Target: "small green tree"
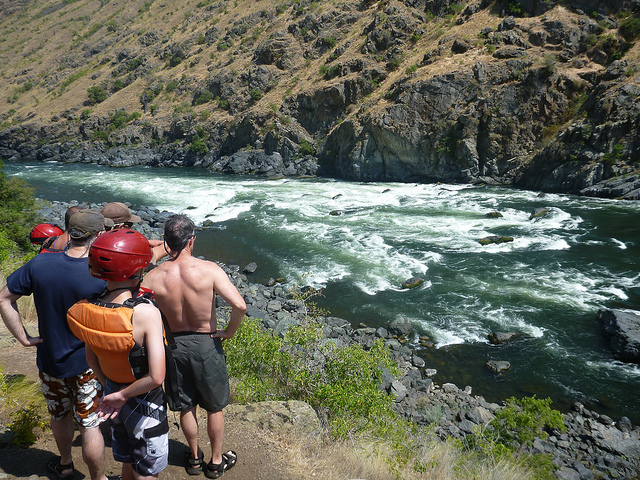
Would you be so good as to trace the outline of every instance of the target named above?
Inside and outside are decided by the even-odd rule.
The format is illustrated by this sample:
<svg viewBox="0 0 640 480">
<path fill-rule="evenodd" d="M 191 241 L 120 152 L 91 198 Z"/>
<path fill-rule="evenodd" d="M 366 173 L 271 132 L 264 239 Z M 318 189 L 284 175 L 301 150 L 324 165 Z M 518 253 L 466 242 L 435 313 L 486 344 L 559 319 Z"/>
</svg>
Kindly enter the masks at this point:
<svg viewBox="0 0 640 480">
<path fill-rule="evenodd" d="M 346 347 L 336 347 L 332 344 L 322 342 L 322 326 L 309 317 L 299 325 L 289 328 L 284 337 L 280 337 L 265 329 L 257 319 L 245 320 L 233 340 L 226 347 L 230 374 L 239 381 L 235 390 L 236 396 L 242 402 L 272 400 L 296 399 L 309 402 L 331 428 L 332 435 L 341 439 L 357 433 L 370 432 L 378 436 L 384 436 L 400 421 L 393 411 L 391 396 L 379 388 L 385 370 L 397 375 L 397 366 L 390 358 L 389 352 L 382 341 L 377 341 L 371 349 L 365 351 L 360 345 L 356 344 Z"/>
<path fill-rule="evenodd" d="M 16 245 L 18 252 L 22 254 L 33 251 L 29 238 L 30 231 L 38 222 L 36 211 L 36 202 L 33 188 L 23 180 L 17 177 L 8 178 L 4 172 L 4 164 L 0 159 L 0 233 L 4 239 L 2 243 L 4 248 L 11 248 L 11 243 Z"/>
<path fill-rule="evenodd" d="M 522 445 L 531 445 L 535 437 L 543 439 L 547 438 L 547 429 L 556 429 L 563 432 L 567 430 L 561 413 L 551 408 L 551 398 L 539 399 L 532 397 L 525 397 L 519 400 L 514 397 L 507 399 L 505 408 L 499 410 L 496 414 L 496 418 L 491 423 L 497 436 L 498 441 L 510 448 L 517 449 Z"/>
<path fill-rule="evenodd" d="M 300 146 L 299 153 L 302 155 L 314 155 L 315 153 L 315 147 L 309 142 L 305 140 L 300 141 Z"/>
<path fill-rule="evenodd" d="M 95 105 L 104 101 L 108 96 L 106 91 L 100 86 L 94 86 L 88 88 L 87 93 L 88 91 L 88 100 L 91 105 Z"/>
<path fill-rule="evenodd" d="M 636 40 L 640 35 L 640 18 L 629 17 L 621 22 L 620 27 L 620 33 L 627 41 L 632 42 Z"/>
<path fill-rule="evenodd" d="M 204 104 L 210 102 L 214 99 L 212 92 L 208 90 L 204 90 L 196 94 L 196 95 L 193 100 L 192 105 L 195 106 Z"/>
</svg>

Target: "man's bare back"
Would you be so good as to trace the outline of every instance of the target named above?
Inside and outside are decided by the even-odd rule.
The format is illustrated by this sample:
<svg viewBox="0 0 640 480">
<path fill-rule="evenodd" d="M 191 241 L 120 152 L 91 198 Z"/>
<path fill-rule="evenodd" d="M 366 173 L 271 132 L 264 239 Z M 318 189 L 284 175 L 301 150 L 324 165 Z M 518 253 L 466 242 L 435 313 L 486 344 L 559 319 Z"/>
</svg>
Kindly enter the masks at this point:
<svg viewBox="0 0 640 480">
<path fill-rule="evenodd" d="M 235 332 L 246 309 L 245 302 L 224 271 L 215 263 L 195 258 L 191 254 L 191 248 L 186 247 L 177 258 L 171 259 L 159 265 L 145 276 L 142 285 L 153 290 L 158 305 L 167 318 L 173 332 L 217 332 L 217 323 L 215 307 L 215 293 L 219 294 L 232 308 L 232 316 L 229 326 L 232 330 L 231 337 Z M 238 314 L 240 314 L 237 325 L 234 323 Z"/>
</svg>

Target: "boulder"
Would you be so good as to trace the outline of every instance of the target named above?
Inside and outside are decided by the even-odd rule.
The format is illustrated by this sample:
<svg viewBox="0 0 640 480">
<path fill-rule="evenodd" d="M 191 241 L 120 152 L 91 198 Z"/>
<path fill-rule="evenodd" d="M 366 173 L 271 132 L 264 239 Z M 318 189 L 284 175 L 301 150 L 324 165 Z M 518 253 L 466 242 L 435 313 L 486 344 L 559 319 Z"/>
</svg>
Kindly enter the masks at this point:
<svg viewBox="0 0 640 480">
<path fill-rule="evenodd" d="M 550 211 L 549 209 L 545 208 L 536 208 L 530 215 L 529 219 L 539 218 L 543 216 Z"/>
<path fill-rule="evenodd" d="M 412 332 L 413 326 L 411 320 L 407 318 L 399 316 L 389 324 L 388 329 L 389 334 L 397 336 L 405 336 Z"/>
<path fill-rule="evenodd" d="M 495 244 L 500 244 L 509 242 L 513 242 L 513 237 L 501 236 L 491 235 L 493 236 L 488 236 L 483 238 L 479 240 L 479 243 L 484 246 L 484 245 Z"/>
<path fill-rule="evenodd" d="M 495 373 L 501 373 L 505 372 L 510 369 L 511 365 L 508 361 L 501 361 L 491 360 L 486 363 L 486 365 L 489 369 Z"/>
<path fill-rule="evenodd" d="M 263 429 L 278 434 L 292 434 L 309 438 L 321 438 L 320 434 L 322 430 L 320 421 L 316 413 L 310 405 L 304 402 L 295 400 L 287 401 L 268 401 L 245 405 L 231 404 L 225 408 L 225 417 L 236 422 L 245 422 L 257 425 Z"/>
<path fill-rule="evenodd" d="M 423 283 L 423 279 L 419 277 L 411 277 L 403 282 L 402 284 L 402 288 L 405 289 L 410 289 L 415 288 L 419 286 Z"/>
<path fill-rule="evenodd" d="M 488 337 L 491 343 L 495 345 L 499 345 L 502 344 L 507 343 L 514 340 L 520 336 L 520 334 L 515 332 L 494 332 L 490 334 L 489 333 Z"/>
<path fill-rule="evenodd" d="M 256 263 L 255 262 L 251 262 L 245 266 L 243 270 L 244 273 L 254 273 L 257 271 L 258 267 Z"/>
<path fill-rule="evenodd" d="M 601 309 L 598 313 L 598 318 L 603 328 L 605 336 L 609 338 L 609 346 L 613 351 L 615 358 L 623 362 L 640 364 L 640 312 L 632 310 L 620 309 Z"/>
</svg>

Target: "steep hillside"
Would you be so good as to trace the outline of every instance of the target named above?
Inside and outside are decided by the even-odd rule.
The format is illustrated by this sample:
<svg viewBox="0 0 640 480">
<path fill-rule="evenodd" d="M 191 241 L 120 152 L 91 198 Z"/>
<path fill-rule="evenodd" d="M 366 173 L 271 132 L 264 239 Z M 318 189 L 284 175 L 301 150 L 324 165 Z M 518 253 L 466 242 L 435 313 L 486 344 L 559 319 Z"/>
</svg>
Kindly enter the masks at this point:
<svg viewBox="0 0 640 480">
<path fill-rule="evenodd" d="M 624 187 L 588 188 L 607 179 L 640 172 L 640 46 L 640 2 L 621 0 L 609 2 L 581 1 L 465 1 L 457 4 L 447 0 L 333 0 L 329 2 L 251 0 L 217 1 L 9 0 L 0 5 L 0 158 L 94 162 L 115 164 L 198 165 L 215 171 L 272 175 L 332 175 L 348 179 L 506 183 L 546 190 L 640 198 L 640 189 L 629 179 Z"/>
</svg>

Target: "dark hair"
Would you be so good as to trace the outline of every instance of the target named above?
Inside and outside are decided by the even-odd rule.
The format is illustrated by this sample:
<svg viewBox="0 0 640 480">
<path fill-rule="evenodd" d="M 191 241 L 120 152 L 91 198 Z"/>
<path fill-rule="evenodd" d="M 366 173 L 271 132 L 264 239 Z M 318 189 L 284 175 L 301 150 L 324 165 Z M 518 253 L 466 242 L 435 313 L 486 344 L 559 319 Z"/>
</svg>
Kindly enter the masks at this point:
<svg viewBox="0 0 640 480">
<path fill-rule="evenodd" d="M 89 246 L 97 237 L 99 232 L 95 234 L 88 237 L 78 238 L 69 237 L 69 247 L 76 247 Z"/>
<path fill-rule="evenodd" d="M 185 247 L 189 239 L 194 236 L 195 225 L 190 218 L 183 214 L 176 214 L 167 219 L 164 226 L 164 239 L 169 249 L 174 252 L 179 252 Z"/>
<path fill-rule="evenodd" d="M 69 229 L 69 224 L 71 216 L 78 211 L 86 209 L 87 207 L 83 205 L 77 205 L 79 206 L 75 206 L 69 207 L 65 214 L 65 230 L 68 231 Z"/>
</svg>

